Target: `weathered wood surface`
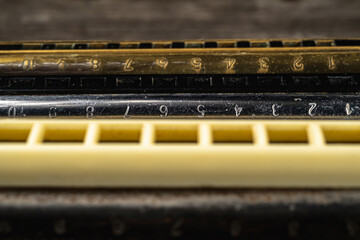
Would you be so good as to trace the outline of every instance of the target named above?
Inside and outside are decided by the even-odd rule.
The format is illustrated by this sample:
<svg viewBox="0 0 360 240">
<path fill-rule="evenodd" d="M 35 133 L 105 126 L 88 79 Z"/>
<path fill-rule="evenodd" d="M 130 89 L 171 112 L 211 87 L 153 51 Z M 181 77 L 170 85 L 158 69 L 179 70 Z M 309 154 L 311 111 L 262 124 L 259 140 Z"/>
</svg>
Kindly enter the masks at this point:
<svg viewBox="0 0 360 240">
<path fill-rule="evenodd" d="M 289 37 L 293 38 L 302 37 L 360 37 L 360 1 L 356 0 L 150 0 L 47 0 L 0 0 L 0 40 L 43 40 L 47 39 L 70 40 L 74 39 L 115 40 L 191 39 L 210 38 L 248 38 Z"/>
</svg>

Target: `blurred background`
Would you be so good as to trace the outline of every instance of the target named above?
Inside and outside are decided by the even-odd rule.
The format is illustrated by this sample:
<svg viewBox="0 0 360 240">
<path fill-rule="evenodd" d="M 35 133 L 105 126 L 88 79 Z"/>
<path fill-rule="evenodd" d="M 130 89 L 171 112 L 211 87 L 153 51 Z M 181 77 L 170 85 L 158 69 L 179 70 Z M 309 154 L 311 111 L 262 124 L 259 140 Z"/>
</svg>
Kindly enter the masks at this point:
<svg viewBox="0 0 360 240">
<path fill-rule="evenodd" d="M 360 0 L 354 0 L 75 0 L 0 0 L 0 40 L 6 41 L 17 40 L 154 40 L 220 38 L 316 38 L 335 37 L 339 38 L 352 37 L 360 37 Z"/>
</svg>

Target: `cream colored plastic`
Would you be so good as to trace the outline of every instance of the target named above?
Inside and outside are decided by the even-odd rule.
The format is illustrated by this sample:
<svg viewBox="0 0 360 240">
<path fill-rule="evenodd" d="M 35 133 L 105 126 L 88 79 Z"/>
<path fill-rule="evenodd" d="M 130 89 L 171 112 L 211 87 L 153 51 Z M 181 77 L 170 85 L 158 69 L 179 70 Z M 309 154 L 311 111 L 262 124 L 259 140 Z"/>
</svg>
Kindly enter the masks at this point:
<svg viewBox="0 0 360 240">
<path fill-rule="evenodd" d="M 296 187 L 302 188 L 335 187 L 360 187 L 360 121 L 302 121 L 288 120 L 278 121 L 238 120 L 80 120 L 0 120 L 0 187 L 16 186 L 21 187 L 196 187 Z"/>
</svg>

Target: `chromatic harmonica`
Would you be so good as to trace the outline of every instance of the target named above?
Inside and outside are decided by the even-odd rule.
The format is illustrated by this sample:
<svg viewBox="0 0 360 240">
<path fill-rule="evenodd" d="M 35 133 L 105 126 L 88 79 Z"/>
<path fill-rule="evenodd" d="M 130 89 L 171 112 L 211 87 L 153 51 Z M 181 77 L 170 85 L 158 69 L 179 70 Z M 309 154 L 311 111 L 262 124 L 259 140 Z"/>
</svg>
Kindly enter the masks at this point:
<svg viewBox="0 0 360 240">
<path fill-rule="evenodd" d="M 282 118 L 358 118 L 357 109 L 359 105 L 357 98 L 360 87 L 360 39 L 303 39 L 297 40 L 281 39 L 271 40 L 223 40 L 128 42 L 20 42 L 0 43 L 0 117 L 86 117 L 90 110 L 93 117 L 102 118 L 128 116 L 146 118 L 157 118 L 170 117 L 180 118 L 187 117 L 197 118 L 199 114 L 203 117 L 228 118 L 238 117 L 253 118 L 277 117 Z M 243 109 L 240 115 L 237 109 Z"/>
</svg>

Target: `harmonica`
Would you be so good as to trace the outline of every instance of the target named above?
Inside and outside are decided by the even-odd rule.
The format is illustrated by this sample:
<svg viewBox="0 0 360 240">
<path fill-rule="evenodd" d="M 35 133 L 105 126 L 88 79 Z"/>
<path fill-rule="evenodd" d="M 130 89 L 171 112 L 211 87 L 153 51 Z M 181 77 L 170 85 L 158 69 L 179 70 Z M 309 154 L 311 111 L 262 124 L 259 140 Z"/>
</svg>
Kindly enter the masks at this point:
<svg viewBox="0 0 360 240">
<path fill-rule="evenodd" d="M 0 117 L 17 118 L 37 117 L 48 118 L 60 117 L 73 118 L 83 117 L 90 118 L 120 118 L 124 117 L 143 118 L 160 118 L 169 117 L 178 118 L 191 117 L 234 118 L 238 117 L 251 118 L 341 118 L 346 119 L 358 118 L 359 105 L 357 98 L 360 87 L 360 39 L 270 39 L 266 40 L 204 40 L 131 42 L 0 42 Z"/>
</svg>

